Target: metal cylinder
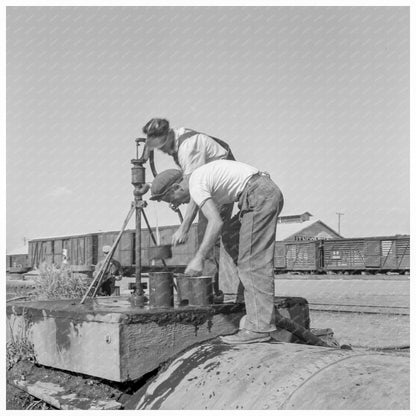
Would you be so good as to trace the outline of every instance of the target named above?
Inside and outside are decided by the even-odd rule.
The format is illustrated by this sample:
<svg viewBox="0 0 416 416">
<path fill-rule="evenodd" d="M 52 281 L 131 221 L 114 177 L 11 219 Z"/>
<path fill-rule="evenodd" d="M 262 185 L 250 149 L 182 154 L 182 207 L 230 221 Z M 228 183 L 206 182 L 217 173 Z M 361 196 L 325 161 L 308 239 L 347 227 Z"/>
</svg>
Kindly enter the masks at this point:
<svg viewBox="0 0 416 416">
<path fill-rule="evenodd" d="M 178 302 L 180 306 L 184 306 L 189 305 L 189 300 L 192 295 L 192 292 L 190 283 L 190 279 L 189 277 L 182 274 L 180 274 L 176 276 L 177 289 L 178 295 Z"/>
<path fill-rule="evenodd" d="M 149 272 L 149 303 L 150 307 L 155 308 L 169 308 L 173 307 L 174 303 L 173 288 L 173 273 L 169 272 Z"/>
<path fill-rule="evenodd" d="M 408 410 L 410 405 L 410 366 L 409 357 L 363 351 L 358 352 L 286 343 L 266 343 L 231 345 L 215 342 L 197 346 L 179 356 L 150 382 L 132 407 L 142 410 L 177 410 L 181 409 L 198 410 L 233 410 L 237 409 L 252 410 L 379 410 L 396 409 Z M 214 367 L 215 371 L 208 371 Z"/>
<path fill-rule="evenodd" d="M 145 168 L 142 166 L 135 165 L 131 168 L 132 174 L 132 184 L 135 185 L 140 185 L 145 183 Z"/>
<path fill-rule="evenodd" d="M 197 277 L 188 277 L 189 281 L 190 288 L 189 305 L 194 306 L 205 306 L 209 305 L 213 303 L 213 293 L 212 276 L 199 276 Z"/>
</svg>

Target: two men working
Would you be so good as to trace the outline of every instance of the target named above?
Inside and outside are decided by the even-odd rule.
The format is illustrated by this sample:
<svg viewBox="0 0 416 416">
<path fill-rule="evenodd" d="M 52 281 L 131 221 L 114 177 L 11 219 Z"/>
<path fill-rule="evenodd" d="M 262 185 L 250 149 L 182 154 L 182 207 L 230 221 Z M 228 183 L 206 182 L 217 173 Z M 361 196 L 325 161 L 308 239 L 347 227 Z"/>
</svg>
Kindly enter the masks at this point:
<svg viewBox="0 0 416 416">
<path fill-rule="evenodd" d="M 181 170 L 185 178 L 189 176 L 195 169 L 207 163 L 217 160 L 235 160 L 230 148 L 227 143 L 221 140 L 193 130 L 185 128 L 171 128 L 167 119 L 153 118 L 143 127 L 143 131 L 147 136 L 146 144 L 150 150 L 157 149 L 173 157 L 175 162 Z M 185 242 L 190 228 L 198 212 L 198 206 L 191 200 L 187 206 L 186 212 L 182 223 L 172 238 L 172 245 L 180 244 Z M 220 295 L 218 287 L 218 277 L 220 246 L 220 238 L 217 238 L 216 242 L 207 254 L 204 265 L 204 274 L 214 276 L 214 288 L 217 295 Z M 201 211 L 199 211 L 198 224 L 197 228 L 198 232 L 198 242 L 201 244 L 207 225 L 207 220 Z M 220 215 L 223 220 L 227 222 L 231 219 L 233 204 L 230 204 L 225 204 L 220 207 Z M 221 232 L 221 237 L 224 241 L 227 237 Z"/>
<path fill-rule="evenodd" d="M 237 201 L 240 210 L 239 215 L 241 226 L 239 235 L 235 235 L 233 243 L 238 245 L 238 257 L 236 261 L 239 277 L 244 287 L 246 314 L 244 326 L 236 335 L 221 337 L 224 342 L 232 344 L 262 342 L 270 339 L 270 332 L 275 330 L 273 259 L 277 218 L 283 207 L 283 196 L 280 190 L 268 175 L 249 165 L 224 158 L 217 160 L 211 160 L 205 156 L 194 158 L 206 162 L 190 171 L 170 169 L 157 175 L 152 184 L 152 200 L 160 200 L 176 205 L 188 202 L 187 214 L 191 223 L 199 209 L 207 220 L 206 230 L 197 252 L 186 268 L 185 274 L 196 275 L 203 273 L 205 260 L 212 249 L 230 217 L 221 215 L 222 207 L 231 206 Z M 164 130 L 164 136 L 158 136 L 150 129 L 152 120 L 142 129 L 146 133 L 150 131 L 149 143 L 158 143 L 154 148 L 164 147 L 173 134 L 169 128 Z M 173 241 L 177 243 L 185 241 L 189 227 L 183 223 Z M 169 147 L 169 151 L 179 153 L 181 145 L 176 142 L 176 147 Z M 208 149 L 202 146 L 204 153 L 208 155 Z M 192 152 L 187 158 L 193 160 Z"/>
</svg>

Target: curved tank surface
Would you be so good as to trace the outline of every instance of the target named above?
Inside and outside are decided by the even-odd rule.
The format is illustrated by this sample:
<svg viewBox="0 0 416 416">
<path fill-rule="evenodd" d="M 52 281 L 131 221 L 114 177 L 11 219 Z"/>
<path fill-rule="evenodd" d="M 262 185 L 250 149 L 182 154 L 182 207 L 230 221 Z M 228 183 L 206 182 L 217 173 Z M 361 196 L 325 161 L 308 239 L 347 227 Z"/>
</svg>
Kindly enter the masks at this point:
<svg viewBox="0 0 416 416">
<path fill-rule="evenodd" d="M 275 409 L 344 410 L 351 409 L 409 409 L 410 392 L 409 357 L 368 351 L 354 351 L 284 343 L 268 343 L 233 346 L 217 342 L 213 342 L 200 345 L 189 350 L 177 358 L 151 382 L 142 390 L 138 392 L 130 403 L 128 408 L 177 410 L 181 409 L 245 409 L 250 410 Z"/>
</svg>

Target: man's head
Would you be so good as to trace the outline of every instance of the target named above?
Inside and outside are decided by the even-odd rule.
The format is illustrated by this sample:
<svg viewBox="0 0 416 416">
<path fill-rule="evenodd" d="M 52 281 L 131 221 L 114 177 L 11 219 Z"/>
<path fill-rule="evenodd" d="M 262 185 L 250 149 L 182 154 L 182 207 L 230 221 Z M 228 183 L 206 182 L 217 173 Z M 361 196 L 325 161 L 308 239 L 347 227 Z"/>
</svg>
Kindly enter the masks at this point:
<svg viewBox="0 0 416 416">
<path fill-rule="evenodd" d="M 189 182 L 187 177 L 184 178 L 181 171 L 176 169 L 169 169 L 162 172 L 156 176 L 152 183 L 151 190 L 151 200 L 164 201 L 176 206 L 180 205 L 180 204 L 189 202 L 190 198 L 188 183 Z"/>
<path fill-rule="evenodd" d="M 104 245 L 106 246 L 103 246 L 102 250 L 104 254 L 108 254 L 110 252 L 111 248 L 109 245 Z"/>
<path fill-rule="evenodd" d="M 171 155 L 174 151 L 174 137 L 173 133 L 170 128 L 168 120 L 159 118 L 152 118 L 142 129 L 143 133 L 147 135 L 147 139 L 146 144 L 150 150 L 158 149 L 165 153 Z"/>
</svg>

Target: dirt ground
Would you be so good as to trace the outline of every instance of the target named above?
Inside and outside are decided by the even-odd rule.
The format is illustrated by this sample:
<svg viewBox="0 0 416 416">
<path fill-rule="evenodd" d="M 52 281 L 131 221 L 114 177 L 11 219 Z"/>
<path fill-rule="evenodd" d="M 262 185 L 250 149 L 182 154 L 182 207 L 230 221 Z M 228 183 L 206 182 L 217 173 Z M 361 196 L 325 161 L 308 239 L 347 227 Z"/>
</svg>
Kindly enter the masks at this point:
<svg viewBox="0 0 416 416">
<path fill-rule="evenodd" d="M 92 377 L 82 375 L 43 367 L 26 360 L 22 360 L 13 366 L 7 373 L 7 410 L 14 410 L 31 408 L 34 410 L 45 409 L 53 409 L 52 407 L 33 397 L 10 384 L 15 380 L 29 380 L 35 377 L 38 379 L 47 379 L 48 382 L 63 386 L 73 393 L 92 400 L 99 399 L 119 400 L 124 393 L 123 389 L 119 388 L 115 383 L 107 383 Z"/>
<path fill-rule="evenodd" d="M 338 341 L 342 344 L 352 345 L 354 349 L 379 349 L 394 354 L 409 354 L 410 331 L 408 314 L 376 313 L 353 313 L 320 311 L 314 310 L 311 304 L 311 326 L 317 328 L 332 328 Z M 409 281 L 367 280 L 321 280 L 321 279 L 306 281 L 302 278 L 298 279 L 276 280 L 276 291 L 279 296 L 303 296 L 312 304 L 338 304 L 371 305 L 401 307 L 409 307 Z M 35 376 L 45 376 L 57 384 L 64 385 L 74 392 L 79 392 L 85 397 L 93 399 L 101 399 L 106 398 L 124 402 L 148 380 L 143 380 L 130 385 L 106 382 L 87 376 L 56 370 L 48 369 L 28 361 L 18 361 L 7 373 L 6 409 L 11 410 L 29 409 L 34 410 L 46 410 L 52 407 L 9 384 L 13 380 L 25 380 Z M 7 298 L 30 294 L 30 286 L 27 288 L 20 284 L 8 289 Z M 149 376 L 154 377 L 155 373 Z"/>
</svg>

